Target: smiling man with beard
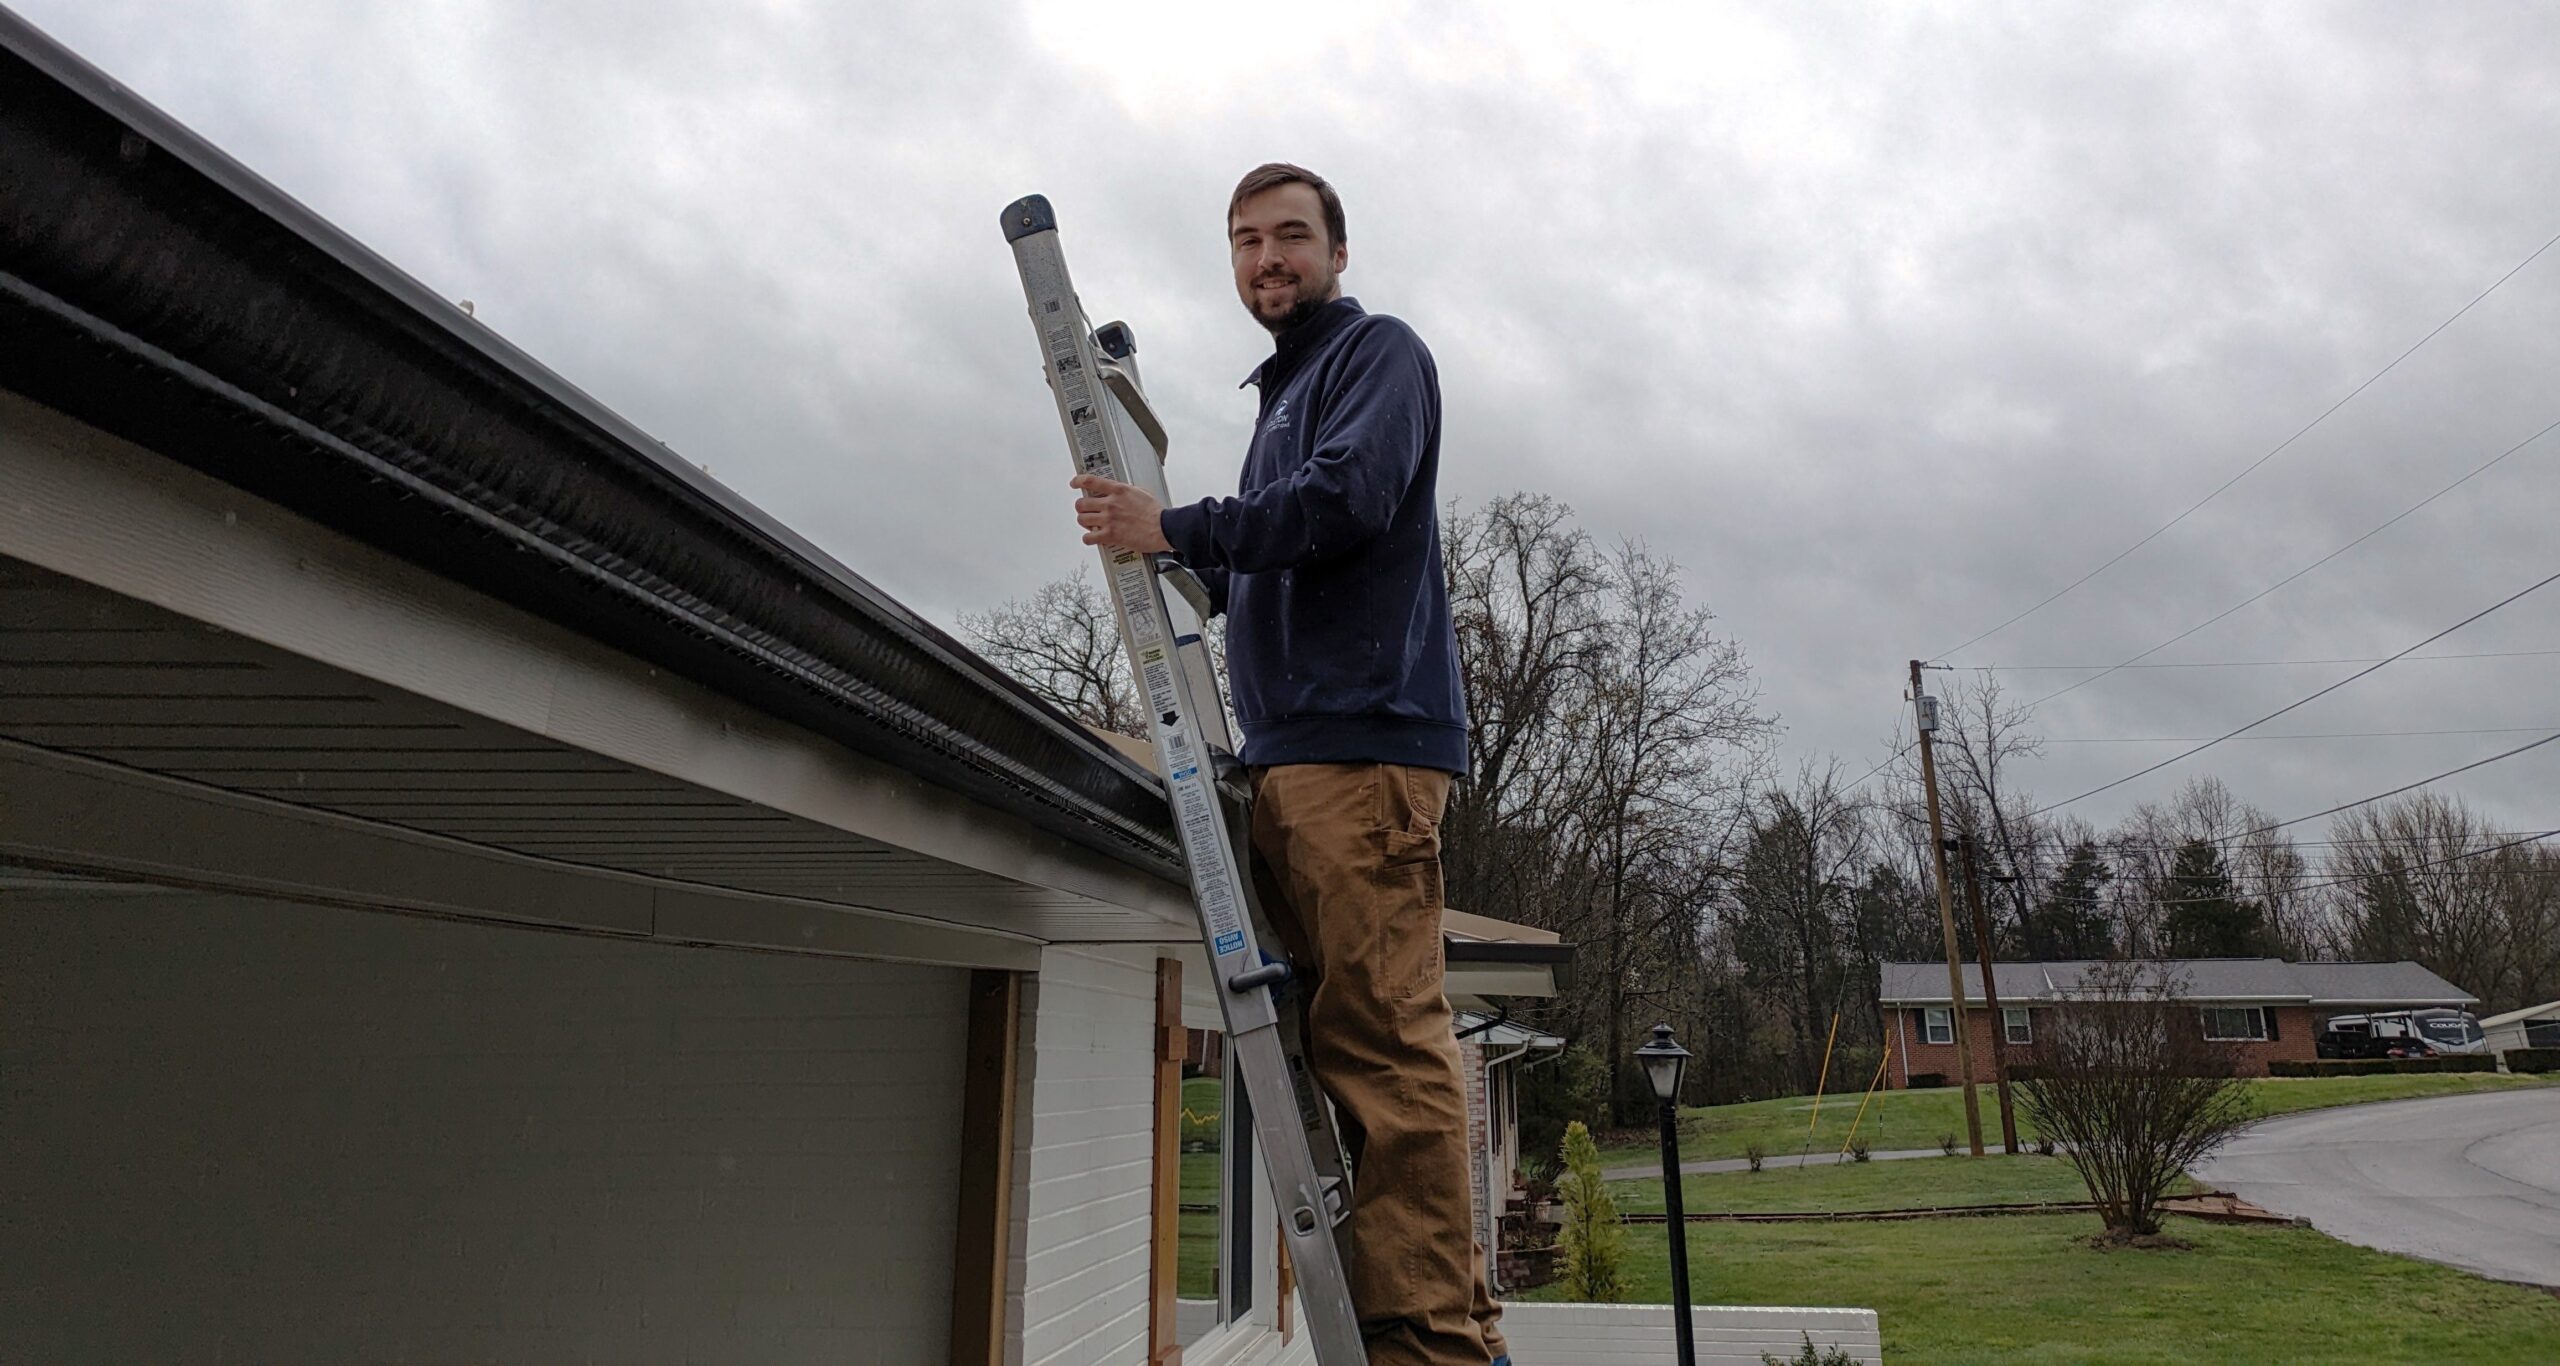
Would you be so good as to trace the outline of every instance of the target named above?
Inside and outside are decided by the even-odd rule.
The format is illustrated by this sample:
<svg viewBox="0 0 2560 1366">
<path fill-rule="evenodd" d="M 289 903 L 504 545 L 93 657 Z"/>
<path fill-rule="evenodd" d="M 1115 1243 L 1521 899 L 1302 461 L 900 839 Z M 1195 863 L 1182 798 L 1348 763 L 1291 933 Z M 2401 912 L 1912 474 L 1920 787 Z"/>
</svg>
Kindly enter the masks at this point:
<svg viewBox="0 0 2560 1366">
<path fill-rule="evenodd" d="M 1085 543 L 1176 555 L 1199 574 L 1226 615 L 1229 678 L 1254 796 L 1253 839 L 1261 898 L 1307 996 L 1308 1057 L 1337 1110 L 1354 1166 L 1350 1282 L 1373 1366 L 1481 1366 L 1508 1361 L 1474 1242 L 1464 1099 L 1442 974 L 1440 824 L 1451 782 L 1467 768 L 1467 724 L 1436 523 L 1441 404 L 1433 359 L 1411 328 L 1340 293 L 1349 254 L 1342 203 L 1330 185 L 1304 168 L 1274 162 L 1246 174 L 1231 196 L 1227 227 L 1236 286 L 1247 311 L 1274 336 L 1274 351 L 1245 382 L 1260 387 L 1259 414 L 1237 496 L 1162 509 L 1146 491 L 1089 474 L 1075 479 Z"/>
</svg>

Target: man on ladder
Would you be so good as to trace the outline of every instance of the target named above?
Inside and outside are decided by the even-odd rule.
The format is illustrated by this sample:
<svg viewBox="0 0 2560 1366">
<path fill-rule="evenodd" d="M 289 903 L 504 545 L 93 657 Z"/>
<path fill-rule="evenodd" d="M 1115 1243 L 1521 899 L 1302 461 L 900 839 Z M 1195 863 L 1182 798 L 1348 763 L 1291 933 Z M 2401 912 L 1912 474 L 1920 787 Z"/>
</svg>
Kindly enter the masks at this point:
<svg viewBox="0 0 2560 1366">
<path fill-rule="evenodd" d="M 1350 1285 L 1372 1366 L 1508 1366 L 1475 1242 L 1465 1104 L 1443 979 L 1439 826 L 1452 780 L 1467 767 L 1467 726 L 1436 520 L 1440 421 L 1436 367 L 1412 329 L 1341 295 L 1347 248 L 1342 202 L 1327 181 L 1297 166 L 1272 163 L 1248 173 L 1231 196 L 1227 232 L 1242 303 L 1274 337 L 1274 351 L 1246 382 L 1260 386 L 1260 410 L 1237 496 L 1166 508 L 1144 489 L 1091 474 L 1078 476 L 1076 511 L 1086 544 L 1175 555 L 1199 576 L 1226 617 L 1230 688 L 1252 786 L 1252 837 L 1260 899 L 1293 962 L 1306 1005 L 1308 1057 L 1337 1110 L 1354 1167 Z"/>
</svg>

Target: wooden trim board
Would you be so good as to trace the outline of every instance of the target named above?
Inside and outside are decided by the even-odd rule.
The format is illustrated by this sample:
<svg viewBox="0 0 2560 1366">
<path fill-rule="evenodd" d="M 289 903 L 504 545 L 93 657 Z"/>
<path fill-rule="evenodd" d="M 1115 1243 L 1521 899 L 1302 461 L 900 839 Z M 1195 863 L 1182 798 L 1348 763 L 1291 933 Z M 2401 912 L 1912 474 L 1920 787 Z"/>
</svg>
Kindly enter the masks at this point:
<svg viewBox="0 0 2560 1366">
<path fill-rule="evenodd" d="M 1155 1057 L 1149 1273 L 1148 1366 L 1180 1366 L 1182 1355 L 1176 1324 L 1180 1168 L 1181 1074 L 1186 1038 L 1182 1020 L 1182 964 L 1178 959 L 1158 958 L 1156 965 Z"/>
<path fill-rule="evenodd" d="M 958 1232 L 955 1240 L 950 1357 L 951 1366 L 1003 1366 L 1005 1359 L 1006 1286 L 1010 1247 L 1015 1082 L 1020 1022 L 1021 973 L 977 969 L 969 979 L 961 1136 L 962 1167 L 958 1195 Z"/>
</svg>

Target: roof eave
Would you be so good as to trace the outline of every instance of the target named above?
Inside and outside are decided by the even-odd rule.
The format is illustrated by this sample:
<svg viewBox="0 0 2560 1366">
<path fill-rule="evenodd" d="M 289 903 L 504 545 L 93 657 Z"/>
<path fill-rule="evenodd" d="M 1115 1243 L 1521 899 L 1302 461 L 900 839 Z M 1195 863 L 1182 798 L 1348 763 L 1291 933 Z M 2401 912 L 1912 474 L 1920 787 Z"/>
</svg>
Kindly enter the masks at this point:
<svg viewBox="0 0 2560 1366">
<path fill-rule="evenodd" d="M 208 143 L 2 8 L 0 69 L 14 93 L 0 112 L 0 178 L 14 187 L 0 214 L 0 377 L 27 396 L 457 581 L 1163 878 L 1179 879 L 1180 865 L 1159 783 L 957 642 Z"/>
</svg>

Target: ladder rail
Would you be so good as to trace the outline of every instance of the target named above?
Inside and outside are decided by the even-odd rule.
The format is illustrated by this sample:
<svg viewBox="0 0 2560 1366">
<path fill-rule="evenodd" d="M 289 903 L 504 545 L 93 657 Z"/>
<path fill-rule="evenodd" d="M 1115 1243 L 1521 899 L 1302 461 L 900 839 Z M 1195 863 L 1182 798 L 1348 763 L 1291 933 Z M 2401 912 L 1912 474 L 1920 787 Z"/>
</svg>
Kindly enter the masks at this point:
<svg viewBox="0 0 2560 1366">
<path fill-rule="evenodd" d="M 1234 1067 L 1243 1082 L 1298 1282 L 1308 1333 L 1320 1366 L 1361 1366 L 1367 1359 L 1350 1293 L 1341 1231 L 1350 1203 L 1350 1174 L 1328 1112 L 1304 1059 L 1296 999 L 1281 997 L 1289 975 L 1262 951 L 1264 929 L 1243 855 L 1250 845 L 1242 804 L 1221 790 L 1221 763 L 1234 764 L 1222 704 L 1201 643 L 1199 615 L 1186 600 L 1167 597 L 1156 559 L 1146 554 L 1102 547 L 1106 585 L 1142 699 L 1188 869 Z M 1006 207 L 1003 217 L 1060 421 L 1077 469 L 1148 489 L 1164 500 L 1164 430 L 1144 401 L 1127 328 L 1113 323 L 1098 340 L 1073 289 L 1050 205 L 1036 194 Z"/>
</svg>

